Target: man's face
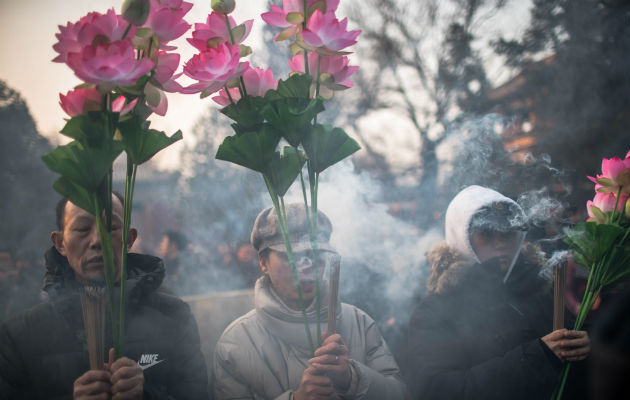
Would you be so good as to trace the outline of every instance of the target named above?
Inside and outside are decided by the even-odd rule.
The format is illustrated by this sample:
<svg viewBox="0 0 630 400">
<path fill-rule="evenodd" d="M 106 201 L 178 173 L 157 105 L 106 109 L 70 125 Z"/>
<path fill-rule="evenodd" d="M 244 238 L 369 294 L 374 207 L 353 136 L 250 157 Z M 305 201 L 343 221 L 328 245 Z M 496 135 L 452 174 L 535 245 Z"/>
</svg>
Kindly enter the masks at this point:
<svg viewBox="0 0 630 400">
<path fill-rule="evenodd" d="M 498 258 L 500 263 L 501 269 L 505 272 L 509 266 L 517 250 L 518 242 L 518 232 L 513 232 L 484 231 L 475 233 L 470 236 L 471 245 L 480 262 L 484 262 L 494 258 Z"/>
<path fill-rule="evenodd" d="M 76 281 L 83 282 L 103 281 L 105 277 L 104 272 L 104 263 L 95 216 L 68 201 L 65 208 L 62 232 L 54 232 L 51 236 L 53 242 L 59 253 L 66 257 L 70 266 L 74 270 Z M 114 195 L 112 205 L 112 245 L 114 253 L 116 276 L 116 281 L 120 280 L 120 262 L 122 247 L 122 239 L 123 209 L 120 200 Z M 135 229 L 131 229 L 128 240 L 128 247 L 132 245 L 136 235 Z"/>
<path fill-rule="evenodd" d="M 259 256 L 261 269 L 270 279 L 274 288 L 288 306 L 298 311 L 300 307 L 298 292 L 294 280 L 290 264 L 285 253 L 275 251 L 271 250 L 266 260 Z M 315 276 L 316 268 L 319 275 L 320 282 L 324 271 L 326 262 L 321 251 L 318 258 L 317 266 L 312 260 L 312 255 L 311 251 L 307 251 L 294 254 L 304 305 L 307 306 L 311 303 L 315 296 Z"/>
</svg>

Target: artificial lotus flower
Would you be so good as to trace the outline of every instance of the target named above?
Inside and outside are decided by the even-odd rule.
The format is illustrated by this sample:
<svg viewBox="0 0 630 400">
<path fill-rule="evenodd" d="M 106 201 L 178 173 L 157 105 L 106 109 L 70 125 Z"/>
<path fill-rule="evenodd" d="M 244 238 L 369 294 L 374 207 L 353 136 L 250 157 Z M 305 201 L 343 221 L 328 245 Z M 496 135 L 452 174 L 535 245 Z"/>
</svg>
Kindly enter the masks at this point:
<svg viewBox="0 0 630 400">
<path fill-rule="evenodd" d="M 137 79 L 150 71 L 153 67 L 154 63 L 151 59 L 145 58 L 137 60 L 134 49 L 130 39 L 125 40 L 88 46 L 84 47 L 80 53 L 69 53 L 67 62 L 68 66 L 75 72 L 76 76 L 88 83 L 100 85 L 117 86 L 126 86 L 135 83 Z"/>
<path fill-rule="evenodd" d="M 77 23 L 68 23 L 65 27 L 60 25 L 59 28 L 60 32 L 56 34 L 58 41 L 52 48 L 60 54 L 52 60 L 55 62 L 67 62 L 68 55 L 71 53 L 79 53 L 85 46 L 92 45 L 96 41 L 100 43 L 105 42 L 112 42 L 122 40 L 129 24 L 111 8 L 104 14 L 96 12 L 92 12 L 83 17 Z M 134 26 L 131 26 L 125 37 L 133 37 L 138 29 Z"/>
<path fill-rule="evenodd" d="M 359 66 L 349 66 L 349 61 L 348 56 L 334 55 L 332 56 L 321 56 L 320 66 L 319 70 L 320 74 L 320 96 L 326 98 L 330 98 L 334 91 L 344 90 L 353 87 L 353 82 L 348 78 L 358 70 Z M 304 55 L 296 55 L 289 62 L 289 66 L 293 72 L 304 73 Z M 316 74 L 319 55 L 316 53 L 309 53 L 308 57 L 309 71 L 311 75 L 315 76 Z"/>
<path fill-rule="evenodd" d="M 602 173 L 597 175 L 596 178 L 590 176 L 587 178 L 596 183 L 596 191 L 603 193 L 617 193 L 621 186 L 622 193 L 626 195 L 630 193 L 630 151 L 623 160 L 618 157 L 614 157 L 609 159 L 603 158 L 601 167 Z"/>
<path fill-rule="evenodd" d="M 245 70 L 242 76 L 246 91 L 249 96 L 259 97 L 263 97 L 268 90 L 277 89 L 279 79 L 273 79 L 273 72 L 270 67 L 266 70 L 259 68 L 252 68 L 250 67 Z M 219 91 L 219 95 L 212 98 L 218 105 L 226 106 L 231 103 L 230 98 L 225 91 L 229 90 L 229 93 L 233 101 L 236 102 L 241 98 L 241 95 L 238 87 L 230 88 L 224 88 Z"/>
<path fill-rule="evenodd" d="M 183 88 L 181 92 L 186 94 L 197 93 L 202 93 L 202 98 L 219 90 L 229 80 L 240 76 L 249 66 L 249 62 L 240 63 L 239 46 L 233 46 L 227 43 L 222 43 L 215 48 L 210 48 L 194 56 L 184 65 L 183 74 L 199 82 Z"/>
<path fill-rule="evenodd" d="M 323 13 L 318 9 L 312 15 L 307 22 L 306 27 L 301 34 L 303 42 L 309 50 L 314 50 L 324 54 L 340 54 L 341 50 L 356 43 L 356 39 L 361 32 L 360 30 L 347 31 L 347 17 L 340 21 L 336 18 L 335 14 L 331 12 Z"/>
<path fill-rule="evenodd" d="M 301 25 L 305 19 L 304 14 L 304 4 L 303 0 L 283 0 L 283 9 L 277 6 L 271 5 L 271 11 L 261 14 L 262 19 L 270 25 L 277 27 L 286 28 L 274 38 L 278 42 L 289 38 L 296 34 L 301 29 Z M 333 12 L 338 8 L 339 0 L 306 0 L 306 8 L 307 12 L 306 19 L 308 20 L 314 11 L 313 6 L 322 7 L 324 12 Z"/>
<path fill-rule="evenodd" d="M 66 95 L 60 94 L 60 104 L 63 110 L 71 117 L 84 114 L 90 111 L 98 111 L 102 109 L 102 94 L 97 88 L 87 88 L 85 89 L 77 89 L 67 92 Z M 119 96 L 111 103 L 111 111 L 118 112 L 122 116 L 130 112 L 135 106 L 138 100 L 137 98 L 126 104 L 126 98 L 123 96 Z"/>
<path fill-rule="evenodd" d="M 207 16 L 206 23 L 195 23 L 191 38 L 186 39 L 190 44 L 200 51 L 204 51 L 209 47 L 215 47 L 224 42 L 232 43 L 224 15 L 213 12 Z M 251 31 L 254 20 L 247 20 L 242 24 L 237 26 L 236 22 L 232 17 L 228 17 L 232 31 L 239 31 L 240 34 L 234 35 L 234 40 L 237 45 L 241 43 L 247 38 Z"/>
<path fill-rule="evenodd" d="M 148 18 L 144 26 L 151 29 L 153 35 L 157 36 L 160 43 L 160 48 L 167 50 L 172 50 L 177 47 L 172 46 L 167 46 L 166 43 L 180 37 L 192 26 L 186 22 L 183 18 L 189 12 L 194 4 L 180 0 L 151 0 L 150 13 Z"/>
<path fill-rule="evenodd" d="M 176 53 L 168 53 L 164 51 L 158 51 L 155 69 L 151 79 L 151 82 L 157 87 L 169 92 L 178 92 L 183 88 L 176 80 L 183 73 L 174 74 L 178 67 L 180 59 L 180 55 Z"/>
<path fill-rule="evenodd" d="M 615 205 L 617 203 L 616 212 L 620 212 L 624 211 L 626 207 L 626 203 L 628 199 L 628 195 L 620 195 L 618 202 L 615 193 L 605 193 L 597 192 L 592 202 L 591 200 L 587 201 L 587 210 L 589 217 L 588 221 L 594 221 L 598 223 L 606 223 L 606 214 L 615 210 Z"/>
</svg>

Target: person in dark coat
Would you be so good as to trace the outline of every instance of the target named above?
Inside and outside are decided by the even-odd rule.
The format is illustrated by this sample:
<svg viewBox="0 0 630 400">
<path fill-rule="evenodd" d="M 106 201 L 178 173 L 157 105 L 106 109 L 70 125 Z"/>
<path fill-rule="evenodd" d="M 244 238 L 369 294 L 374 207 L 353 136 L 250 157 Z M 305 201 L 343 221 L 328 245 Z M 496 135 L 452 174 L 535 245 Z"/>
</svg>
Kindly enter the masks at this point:
<svg viewBox="0 0 630 400">
<path fill-rule="evenodd" d="M 523 211 L 514 201 L 492 190 L 478 186 L 470 186 L 458 194 L 449 205 L 446 215 L 446 243 L 437 244 L 427 255 L 432 270 L 427 282 L 427 294 L 414 311 L 410 320 L 408 336 L 408 376 L 415 398 L 435 400 L 446 399 L 549 399 L 559 379 L 562 362 L 583 360 L 591 350 L 587 332 L 562 329 L 552 332 L 553 308 L 549 291 L 550 285 L 538 276 L 543 260 L 540 251 L 531 245 L 523 245 Z"/>
<path fill-rule="evenodd" d="M 48 300 L 6 321 L 0 329 L 0 399 L 109 399 L 203 399 L 209 397 L 205 362 L 201 351 L 196 323 L 188 305 L 178 298 L 164 293 L 158 289 L 164 277 L 164 265 L 158 257 L 129 253 L 128 260 L 126 326 L 124 356 L 115 361 L 111 360 L 103 369 L 90 369 L 80 298 L 81 286 L 99 284 L 104 280 L 102 255 L 94 216 L 66 200 L 62 200 L 58 209 L 59 230 L 50 234 L 54 245 L 46 253 L 46 272 L 44 289 L 48 294 Z M 112 243 L 116 257 L 117 279 L 120 280 L 119 262 L 122 246 L 122 199 L 113 198 Z M 105 348 L 111 348 L 112 333 L 106 316 Z M 129 247 L 137 235 L 134 228 L 129 231 Z"/>
</svg>

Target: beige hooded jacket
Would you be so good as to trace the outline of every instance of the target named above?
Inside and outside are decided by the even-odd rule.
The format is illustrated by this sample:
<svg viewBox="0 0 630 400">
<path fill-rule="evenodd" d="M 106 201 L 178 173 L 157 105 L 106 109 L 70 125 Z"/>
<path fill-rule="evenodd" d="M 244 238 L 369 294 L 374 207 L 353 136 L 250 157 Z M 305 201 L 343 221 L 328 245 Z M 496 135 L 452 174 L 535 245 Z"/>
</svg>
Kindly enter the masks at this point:
<svg viewBox="0 0 630 400">
<path fill-rule="evenodd" d="M 255 288 L 255 300 L 256 308 L 238 319 L 228 326 L 217 343 L 214 358 L 214 389 L 215 399 L 263 399 L 288 400 L 292 398 L 292 392 L 298 389 L 304 369 L 308 368 L 309 351 L 301 312 L 293 310 L 286 306 L 272 288 L 269 280 L 266 276 L 258 279 Z M 337 318 L 337 332 L 341 335 L 349 350 L 352 370 L 352 381 L 348 392 L 338 394 L 339 398 L 350 399 L 404 399 L 406 389 L 400 378 L 398 365 L 391 354 L 374 321 L 364 312 L 354 306 L 342 303 Z M 314 338 L 315 336 L 315 311 L 312 305 L 306 310 Z M 326 291 L 322 290 L 321 322 L 327 320 Z M 325 321 L 321 330 L 326 329 Z"/>
</svg>

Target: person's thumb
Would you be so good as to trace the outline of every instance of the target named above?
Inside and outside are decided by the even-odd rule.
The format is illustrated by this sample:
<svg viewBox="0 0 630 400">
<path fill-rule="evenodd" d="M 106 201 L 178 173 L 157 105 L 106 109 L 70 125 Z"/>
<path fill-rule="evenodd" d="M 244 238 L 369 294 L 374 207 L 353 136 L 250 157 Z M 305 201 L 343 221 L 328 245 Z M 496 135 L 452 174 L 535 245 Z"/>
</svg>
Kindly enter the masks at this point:
<svg viewBox="0 0 630 400">
<path fill-rule="evenodd" d="M 110 369 L 112 364 L 114 363 L 115 359 L 114 360 L 115 355 L 114 348 L 110 348 L 109 350 L 108 357 L 108 361 L 105 365 L 105 369 L 109 370 Z"/>
</svg>

